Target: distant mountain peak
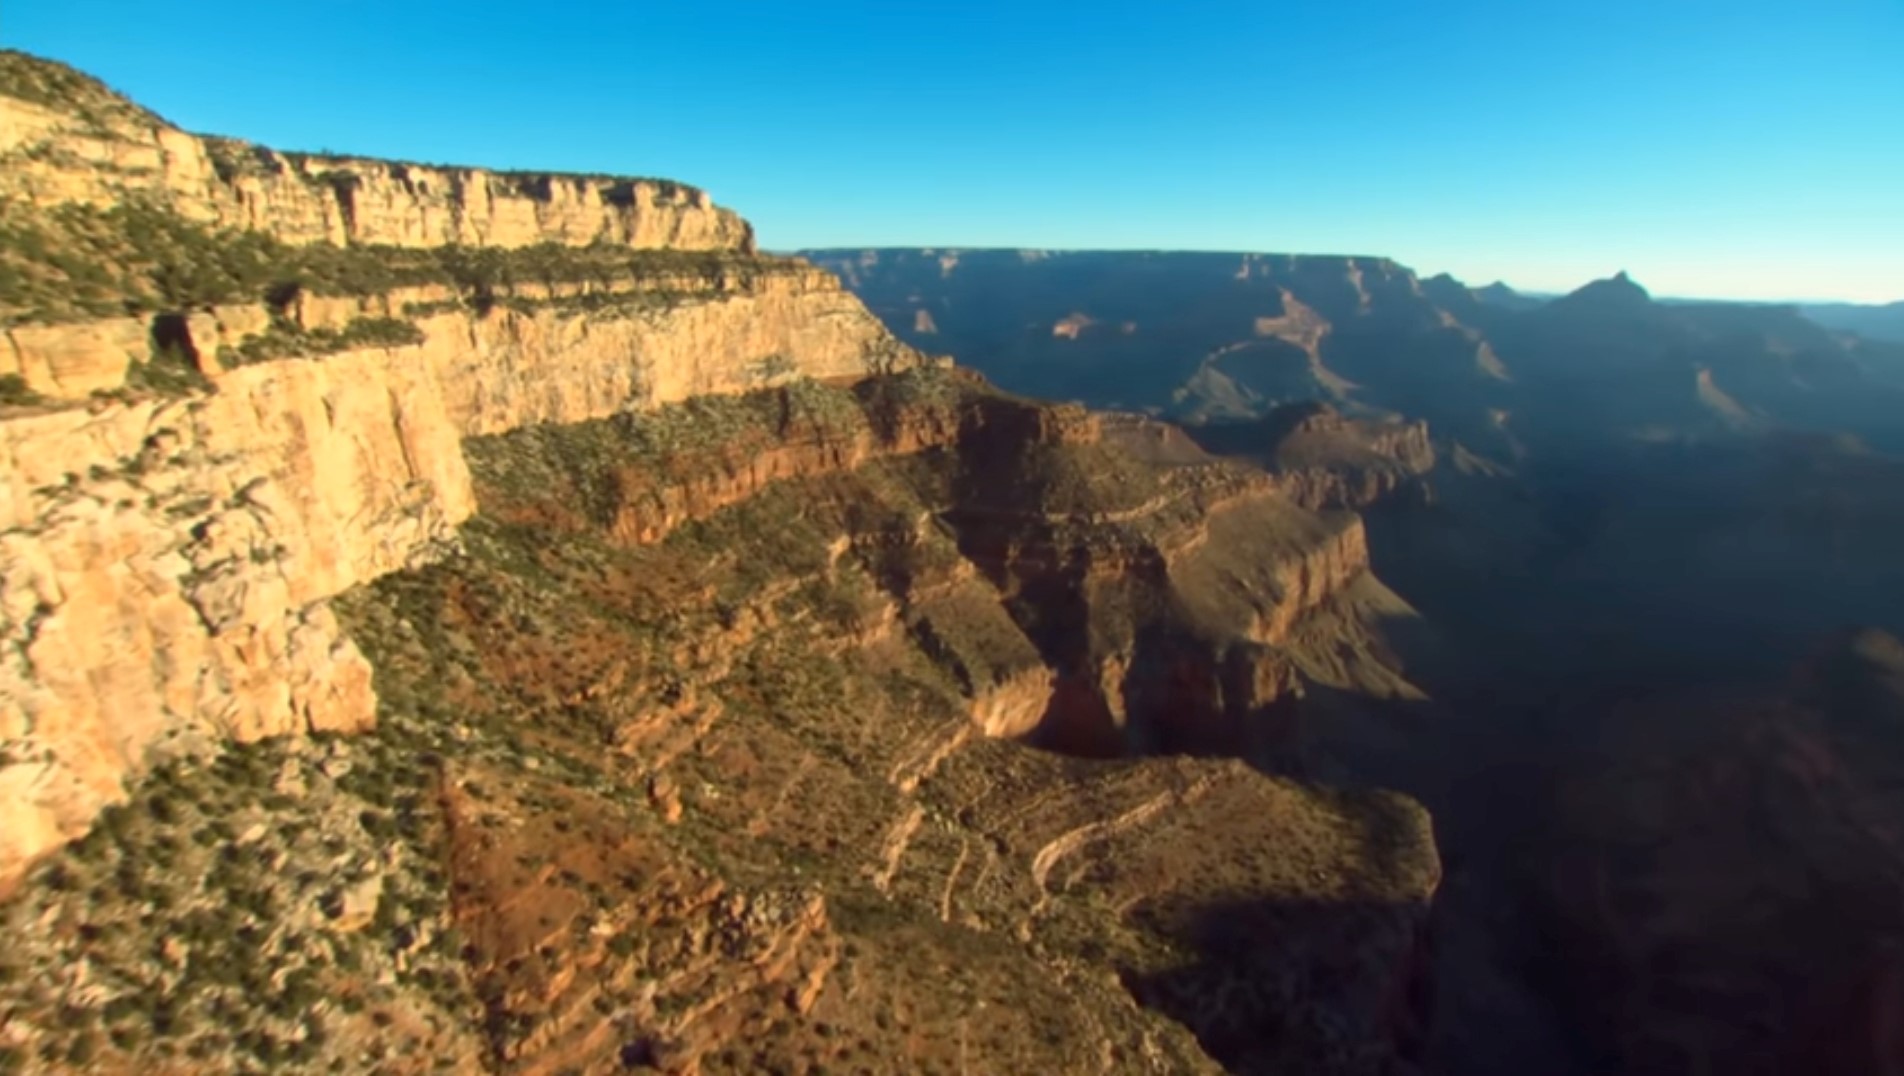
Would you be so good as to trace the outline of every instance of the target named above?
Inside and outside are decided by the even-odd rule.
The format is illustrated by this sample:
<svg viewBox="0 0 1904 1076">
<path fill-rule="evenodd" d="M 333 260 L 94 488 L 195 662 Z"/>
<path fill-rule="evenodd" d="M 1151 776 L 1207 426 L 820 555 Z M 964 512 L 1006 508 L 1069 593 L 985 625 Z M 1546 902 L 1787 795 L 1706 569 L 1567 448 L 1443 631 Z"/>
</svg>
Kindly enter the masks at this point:
<svg viewBox="0 0 1904 1076">
<path fill-rule="evenodd" d="M 1653 301 L 1650 293 L 1630 277 L 1626 271 L 1621 270 L 1612 277 L 1593 281 L 1564 297 L 1561 302 L 1575 306 L 1587 305 L 1600 310 L 1635 310 L 1650 306 Z"/>
</svg>

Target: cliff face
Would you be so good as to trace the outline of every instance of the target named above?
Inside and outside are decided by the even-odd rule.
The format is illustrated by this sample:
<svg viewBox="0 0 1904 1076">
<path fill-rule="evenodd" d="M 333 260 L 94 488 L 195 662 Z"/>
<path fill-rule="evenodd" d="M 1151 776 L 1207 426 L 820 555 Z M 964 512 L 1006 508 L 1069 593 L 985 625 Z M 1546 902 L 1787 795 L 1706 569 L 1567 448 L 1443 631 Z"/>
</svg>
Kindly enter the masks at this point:
<svg viewBox="0 0 1904 1076">
<path fill-rule="evenodd" d="M 446 245 L 519 247 L 551 242 L 573 246 L 607 242 L 639 248 L 753 250 L 752 230 L 736 213 L 716 206 L 704 191 L 667 181 L 600 176 L 507 173 L 336 156 L 283 153 L 233 139 L 207 138 L 184 132 L 80 74 L 18 53 L 5 53 L 0 60 L 9 92 L 0 116 L 0 194 L 40 207 L 75 204 L 110 207 L 132 190 L 154 197 L 190 221 L 269 234 L 290 243 L 374 244 L 413 248 Z"/>
<path fill-rule="evenodd" d="M 1266 762 L 1295 748 L 1296 714 L 1308 689 L 1316 685 L 1384 698 L 1419 694 L 1387 668 L 1363 611 L 1337 618 L 1337 611 L 1366 601 L 1405 618 L 1414 613 L 1370 575 L 1367 542 L 1360 518 L 1344 512 L 1312 512 L 1293 502 L 1277 480 L 1252 467 L 1212 460 L 1162 425 L 1049 410 L 1036 420 L 1007 413 L 989 419 L 985 435 L 959 444 L 966 480 L 952 484 L 946 516 L 962 552 L 1006 598 L 1006 608 L 1054 675 L 1045 714 L 1028 732 L 1036 743 L 1069 753 L 1104 757 L 1179 752 L 1238 755 Z"/>
<path fill-rule="evenodd" d="M 2 422 L 7 678 L 3 691 L 10 764 L 0 781 L 24 794 L 7 798 L 0 876 L 83 826 L 164 736 L 188 727 L 246 738 L 308 728 L 356 727 L 372 720 L 367 667 L 329 618 L 323 599 L 444 549 L 474 504 L 460 440 L 544 422 L 576 422 L 705 394 L 742 391 L 766 383 L 759 364 L 777 358 L 774 376 L 853 377 L 906 355 L 856 303 L 811 271 L 796 271 L 755 288 L 626 320 L 553 311 L 450 312 L 425 319 L 422 344 L 220 369 L 208 360 L 212 392 L 24 416 Z"/>
<path fill-rule="evenodd" d="M 1329 632 L 1344 603 L 1370 585 L 1358 522 L 1294 507 L 1257 471 L 1198 460 L 1160 464 L 1115 451 L 1095 415 L 1001 397 L 968 375 L 928 365 L 847 387 L 813 380 L 475 436 L 426 361 L 394 351 L 219 372 L 216 393 L 181 401 L 55 412 L 13 422 L 21 460 L 72 454 L 81 430 L 126 451 L 158 423 L 182 426 L 130 474 L 73 479 L 76 522 L 30 492 L 8 548 L 54 559 L 36 616 L 7 696 L 49 701 L 29 718 L 44 761 L 9 767 L 16 810 L 51 845 L 78 829 L 155 755 L 158 772 L 7 905 L 23 967 L 109 967 L 117 984 L 159 951 L 193 969 L 218 968 L 238 939 L 270 935 L 245 994 L 196 970 L 165 987 L 178 1005 L 224 1004 L 250 1036 L 292 1037 L 276 983 L 313 982 L 364 1002 L 298 1016 L 326 1028 L 298 1056 L 365 1056 L 413 1034 L 447 1057 L 486 1053 L 523 1072 L 645 1061 L 676 1070 L 734 1071 L 863 1051 L 1019 1072 L 1079 1055 L 1154 1056 L 1172 1071 L 1290 1067 L 1378 1073 L 1411 1055 L 1423 1019 L 1421 933 L 1439 872 L 1425 812 L 1389 793 L 1322 794 L 1232 761 L 1068 758 L 997 741 L 1047 735 L 1078 668 L 1118 666 L 1103 692 L 1141 732 L 1101 753 L 1275 745 L 1309 682 L 1333 682 L 1317 656 L 1366 645 Z M 41 1054 L 80 1051 L 48 1015 L 83 983 L 55 971 L 0 982 L 13 1037 Z M 273 639 L 303 632 L 332 658 L 303 684 Z M 112 929 L 75 965 L 63 924 L 80 915 Z M 147 940 L 146 898 L 186 925 L 170 949 Z M 209 768 L 189 741 L 224 735 L 246 742 Z M 1000 1012 L 980 1037 L 967 1025 L 975 995 Z M 347 740 L 274 736 L 307 728 L 362 729 Z M 182 1047 L 201 1032 L 170 1024 L 147 1034 Z M 124 1034 L 100 1048 L 133 1064 L 141 1047 Z M 274 458 L 242 415 L 270 416 Z M 101 695 L 47 675 L 52 667 L 78 670 Z M 133 888 L 93 897 L 100 869 Z M 48 464 L 18 468 L 32 483 L 62 481 Z M 319 697 L 317 684 L 357 686 L 349 697 Z"/>
<path fill-rule="evenodd" d="M 543 423 L 571 423 L 801 378 L 857 378 L 917 361 L 825 272 L 795 262 L 754 258 L 605 262 L 545 262 L 544 280 L 401 286 L 337 296 L 292 286 L 256 300 L 58 324 L 12 324 L 0 370 L 17 378 L 18 395 L 0 408 L 0 855 L 0 879 L 77 833 L 175 738 L 256 738 L 301 730 L 362 728 L 375 718 L 369 666 L 332 618 L 326 600 L 353 586 L 441 555 L 476 504 L 462 440 Z M 509 179 L 372 162 L 325 162 L 353 178 L 312 182 L 313 165 L 246 147 L 247 160 L 284 166 L 243 175 L 216 166 L 235 148 L 186 135 L 85 81 L 55 105 L 30 100 L 39 63 L 10 54 L 7 108 L 0 110 L 1 193 L 43 209 L 154 194 L 170 213 L 302 242 L 499 245 L 618 243 L 633 247 L 747 248 L 745 224 L 684 187 L 607 180 Z"/>
<path fill-rule="evenodd" d="M 0 1067 L 22 1056 L 73 1069 L 345 1067 L 412 1057 L 526 1073 L 647 1067 L 689 1073 L 889 1067 L 1014 1072 L 1067 1067 L 1391 1072 L 1419 1052 L 1423 923 L 1440 874 L 1426 813 L 1392 793 L 1318 791 L 1236 761 L 1151 757 L 1178 750 L 1257 754 L 1286 744 L 1309 687 L 1408 689 L 1382 647 L 1381 618 L 1408 612 L 1370 576 L 1360 521 L 1301 508 L 1258 468 L 1208 459 L 1174 429 L 1011 397 L 902 345 L 823 269 L 751 253 L 743 227 L 668 184 L 519 177 L 279 155 L 181 134 L 74 73 L 9 55 L 6 204 L 29 222 L 0 243 L 8 342 L 0 383 L 0 853 Z M 1067 740 L 1069 713 L 1105 720 Z M 1026 750 L 1015 738 L 1115 760 Z"/>
<path fill-rule="evenodd" d="M 1424 904 L 1438 877 L 1425 813 L 1396 796 L 1325 797 L 1234 762 L 1133 757 L 1168 750 L 1236 751 L 1286 740 L 1308 683 L 1338 683 L 1319 658 L 1374 646 L 1337 630 L 1371 589 L 1358 521 L 1296 508 L 1258 471 L 1205 461 L 1149 462 L 1115 448 L 1097 415 L 1006 398 L 949 371 L 924 369 L 852 388 L 800 385 L 667 409 L 648 423 L 622 418 L 484 437 L 469 443 L 481 511 L 466 530 L 473 556 L 374 587 L 432 642 L 412 649 L 386 618 L 371 652 L 392 654 L 400 690 L 504 714 L 505 734 L 612 744 L 604 774 L 644 789 L 658 819 L 706 854 L 826 888 L 826 900 L 766 966 L 801 1019 L 760 1026 L 757 971 L 717 961 L 660 975 L 657 998 L 625 1009 L 668 1065 L 724 1070 L 741 1019 L 753 1049 L 833 1052 L 807 1038 L 814 1019 L 851 1029 L 890 998 L 905 1009 L 909 1057 L 964 1056 L 976 1067 L 1020 1071 L 1039 1042 L 1129 1057 L 1128 998 L 1189 1028 L 1208 1055 L 1240 1070 L 1384 1071 L 1408 1056 L 1423 1020 Z M 587 935 L 525 922 L 479 965 L 509 986 L 498 1005 L 536 1020 L 499 1025 L 506 1055 L 537 1069 L 598 1059 L 587 999 L 620 993 L 627 973 Z M 943 965 L 992 999 L 1000 975 L 1016 978 L 992 1033 L 960 1040 L 943 992 L 894 985 L 893 945 L 936 968 L 941 937 L 984 939 L 986 960 Z M 541 873 L 534 907 L 583 908 L 598 838 L 566 836 L 536 820 L 533 837 L 479 838 L 495 872 L 511 872 L 530 846 L 553 850 L 566 871 Z M 1121 706 L 1129 735 L 1053 736 L 1079 669 L 1109 667 L 1102 696 Z M 1056 954 L 1099 1029 L 1080 1040 L 1066 1014 L 1047 1008 L 1042 969 L 1019 964 L 1014 937 Z M 652 961 L 676 950 L 681 924 L 621 918 Z M 557 816 L 540 795 L 510 799 L 535 818 L 580 818 L 565 798 Z M 1125 756 L 1093 761 L 996 742 L 1025 737 L 1068 751 Z M 1116 966 L 1128 999 L 1102 997 L 1099 969 Z M 480 781 L 491 798 L 520 779 L 491 766 Z M 855 884 L 878 894 L 871 933 Z M 1394 851 L 1351 867 L 1367 839 Z M 502 919 L 522 901 L 472 901 Z M 702 932 L 700 912 L 685 915 L 689 953 Z M 909 915 L 959 932 L 897 926 Z M 1046 1031 L 1018 1039 L 1021 1016 Z"/>
<path fill-rule="evenodd" d="M 477 434 L 537 421 L 577 421 L 623 406 L 640 406 L 756 387 L 792 376 L 855 377 L 910 361 L 914 353 L 896 342 L 828 273 L 795 262 L 748 258 L 744 272 L 589 287 L 524 285 L 513 289 L 506 304 L 478 305 L 447 286 L 421 286 L 357 296 L 300 295 L 282 304 L 259 302 L 65 324 L 20 324 L 7 329 L 0 374 L 17 374 L 26 389 L 50 400 L 78 400 L 119 389 L 153 370 L 160 340 L 183 353 L 192 366 L 216 379 L 226 363 L 243 364 L 247 347 L 277 339 L 344 333 L 367 321 L 411 326 L 416 344 L 387 347 L 431 368 L 459 425 Z"/>
<path fill-rule="evenodd" d="M 27 415 L 0 424 L 6 471 L 4 523 L 8 682 L 3 690 L 11 765 L 0 780 L 26 794 L 9 797 L 0 875 L 83 827 L 162 738 L 187 727 L 246 738 L 310 727 L 363 726 L 374 709 L 365 666 L 324 610 L 323 598 L 440 551 L 473 507 L 461 439 L 537 423 L 571 423 L 703 394 L 756 388 L 764 358 L 783 357 L 781 374 L 862 376 L 869 357 L 901 354 L 851 298 L 800 272 L 763 288 L 629 321 L 555 312 L 450 313 L 425 320 L 425 344 L 212 370 L 207 394 Z"/>
<path fill-rule="evenodd" d="M 0 423 L 6 478 L 0 571 L 6 661 L 0 675 L 0 735 L 8 744 L 0 873 L 11 877 L 30 858 L 79 833 L 174 736 L 248 739 L 294 731 L 363 727 L 374 719 L 369 666 L 339 630 L 323 600 L 352 585 L 427 557 L 447 543 L 473 504 L 456 433 L 424 368 L 379 354 L 358 354 L 328 362 L 272 364 L 236 372 L 215 395 L 68 411 Z"/>
<path fill-rule="evenodd" d="M 1193 438 L 1210 451 L 1258 460 L 1276 474 L 1278 486 L 1306 508 L 1360 510 L 1401 498 L 1420 504 L 1433 499 L 1427 480 L 1438 460 L 1426 423 L 1348 418 L 1323 403 L 1304 403 L 1281 408 L 1260 419 L 1248 422 L 1216 424 L 1194 429 Z"/>
</svg>

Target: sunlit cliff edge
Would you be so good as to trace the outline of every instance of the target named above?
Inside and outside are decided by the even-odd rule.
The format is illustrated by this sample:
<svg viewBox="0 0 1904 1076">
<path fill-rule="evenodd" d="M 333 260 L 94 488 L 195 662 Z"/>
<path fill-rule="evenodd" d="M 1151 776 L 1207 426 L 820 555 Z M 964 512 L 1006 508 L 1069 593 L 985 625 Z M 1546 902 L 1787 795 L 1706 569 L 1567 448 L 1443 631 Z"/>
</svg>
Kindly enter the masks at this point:
<svg viewBox="0 0 1904 1076">
<path fill-rule="evenodd" d="M 461 439 L 535 423 L 583 421 L 704 394 L 745 391 L 799 376 L 853 378 L 918 361 L 826 273 L 794 261 L 754 257 L 749 226 L 698 191 L 672 183 L 604 177 L 512 176 L 356 159 L 299 157 L 183 133 L 71 70 L 13 53 L 0 59 L 0 195 L 10 239 L 0 314 L 7 332 L 0 367 L 10 386 L 0 428 L 0 879 L 79 831 L 171 737 L 208 735 L 246 740 L 292 730 L 360 728 L 374 719 L 369 666 L 332 620 L 326 599 L 356 584 L 439 555 L 475 507 Z M 396 265 L 389 288 L 313 286 L 305 269 L 331 247 L 363 264 Z M 133 313 L 102 317 L 41 301 L 115 270 Z M 548 271 L 516 281 L 506 259 L 451 273 L 458 246 L 528 250 Z M 241 274 L 220 263 L 230 239 L 253 243 L 259 255 Z M 20 255 L 22 235 L 54 247 L 35 265 Z M 199 264 L 173 240 L 200 240 Z M 583 248 L 574 260 L 554 255 L 551 246 Z"/>
</svg>

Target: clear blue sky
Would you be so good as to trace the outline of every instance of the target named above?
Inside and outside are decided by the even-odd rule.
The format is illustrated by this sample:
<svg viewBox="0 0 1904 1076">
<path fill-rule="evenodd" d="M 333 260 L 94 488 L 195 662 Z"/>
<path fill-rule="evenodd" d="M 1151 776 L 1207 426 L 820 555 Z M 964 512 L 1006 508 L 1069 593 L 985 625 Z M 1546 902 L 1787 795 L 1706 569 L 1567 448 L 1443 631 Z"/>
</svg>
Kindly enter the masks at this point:
<svg viewBox="0 0 1904 1076">
<path fill-rule="evenodd" d="M 1150 4 L 879 0 L 462 3 L 5 0 L 0 41 L 82 66 L 187 128 L 276 144 L 460 163 L 663 175 L 703 186 L 756 222 L 764 246 L 921 245 L 1228 249 L 1386 254 L 1422 270 L 1554 291 L 1624 268 L 1660 295 L 1904 300 L 1904 0 L 1601 0 L 1464 3 L 1405 0 Z"/>
</svg>

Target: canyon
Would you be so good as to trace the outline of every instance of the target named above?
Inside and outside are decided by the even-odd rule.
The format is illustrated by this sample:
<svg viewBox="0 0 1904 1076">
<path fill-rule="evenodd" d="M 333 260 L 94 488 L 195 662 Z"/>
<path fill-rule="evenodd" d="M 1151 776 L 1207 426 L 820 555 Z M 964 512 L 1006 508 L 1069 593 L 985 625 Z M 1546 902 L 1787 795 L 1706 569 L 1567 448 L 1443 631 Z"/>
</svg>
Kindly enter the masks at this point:
<svg viewBox="0 0 1904 1076">
<path fill-rule="evenodd" d="M 601 177 L 523 176 L 274 151 L 186 134 L 69 68 L 6 53 L 0 169 L 5 235 L 0 622 L 0 866 L 10 950 L 0 962 L 0 1058 L 11 1071 L 155 1071 L 370 1065 L 380 1070 L 1017 1071 L 1073 1065 L 1175 1072 L 1315 1067 L 1371 1073 L 1414 1064 L 1427 1040 L 1428 916 L 1441 869 L 1428 814 L 1406 795 L 1316 785 L 1248 763 L 1295 750 L 1304 714 L 1323 692 L 1417 697 L 1384 633 L 1416 614 L 1371 573 L 1362 519 L 1299 482 L 1207 453 L 1168 424 L 1025 399 L 899 340 L 823 267 L 758 252 L 742 219 L 678 184 Z"/>
<path fill-rule="evenodd" d="M 1893 663 L 1904 585 L 1886 545 L 1904 488 L 1896 398 L 1904 361 L 1894 343 L 1825 329 L 1794 306 L 1659 302 L 1623 273 L 1549 300 L 1414 273 L 1379 259 L 1213 254 L 903 249 L 807 252 L 838 271 L 900 338 L 943 349 L 1009 387 L 1172 419 L 1204 451 L 1265 466 L 1302 504 L 1361 513 L 1373 572 L 1420 615 L 1407 677 L 1428 701 L 1403 698 L 1386 728 L 1351 715 L 1305 720 L 1300 741 L 1308 771 L 1406 790 L 1430 807 L 1448 874 L 1436 896 L 1436 1017 L 1425 1057 L 1437 1071 L 1883 1071 L 1900 1063 L 1885 956 L 1904 926 L 1886 903 L 1900 862 L 1884 775 L 1904 756 L 1904 743 L 1880 715 L 1895 710 Z M 1805 924 L 1814 916 L 1847 922 L 1842 934 Z"/>
<path fill-rule="evenodd" d="M 1549 300 L 1417 273 L 1387 258 L 1225 253 L 897 249 L 763 253 L 746 219 L 669 180 L 498 171 L 279 150 L 185 132 L 73 68 L 0 51 L 0 922 L 0 1071 L 1316 1072 L 1887 1071 L 1902 1065 L 1897 774 L 1904 771 L 1904 578 L 1887 541 L 1904 519 L 1904 349 L 1822 326 L 1794 308 L 1659 302 L 1623 273 Z"/>
</svg>

